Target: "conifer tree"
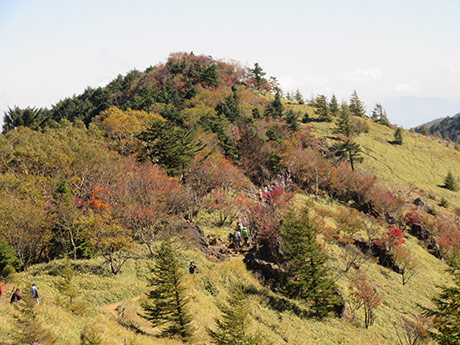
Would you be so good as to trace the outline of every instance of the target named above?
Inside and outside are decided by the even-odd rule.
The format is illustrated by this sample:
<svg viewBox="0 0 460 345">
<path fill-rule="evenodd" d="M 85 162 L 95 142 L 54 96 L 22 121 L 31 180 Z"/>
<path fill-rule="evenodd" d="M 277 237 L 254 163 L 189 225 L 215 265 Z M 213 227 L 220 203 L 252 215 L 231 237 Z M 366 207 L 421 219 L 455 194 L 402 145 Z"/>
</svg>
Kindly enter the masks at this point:
<svg viewBox="0 0 460 345">
<path fill-rule="evenodd" d="M 336 128 L 333 129 L 334 133 L 342 135 L 349 138 L 354 137 L 359 132 L 354 127 L 351 120 L 350 111 L 348 105 L 344 102 L 341 106 L 339 117 L 336 122 Z"/>
<path fill-rule="evenodd" d="M 291 210 L 286 216 L 282 227 L 280 231 L 284 244 L 284 253 L 283 262 L 286 268 L 283 281 L 283 291 L 289 298 L 299 298 L 308 302 L 311 306 L 312 316 L 322 318 L 328 315 L 336 301 L 333 293 L 336 289 L 335 283 L 328 277 L 330 271 L 326 265 L 328 257 L 322 250 L 316 239 L 317 232 L 309 220 L 308 211 L 305 207 L 300 213 L 300 217 L 296 217 L 295 213 Z"/>
<path fill-rule="evenodd" d="M 73 285 L 74 273 L 70 264 L 70 260 L 66 258 L 65 264 L 62 270 L 60 271 L 61 279 L 58 280 L 55 285 L 61 295 L 62 295 L 69 299 L 68 304 L 71 307 L 74 303 L 74 299 L 80 295 Z"/>
<path fill-rule="evenodd" d="M 354 163 L 357 162 L 362 162 L 363 158 L 361 154 L 361 148 L 359 144 L 355 142 L 350 138 L 344 137 L 340 142 L 335 144 L 334 147 L 338 156 L 346 157 L 349 161 L 353 172 L 355 170 Z"/>
<path fill-rule="evenodd" d="M 395 130 L 394 135 L 394 143 L 398 145 L 402 145 L 403 144 L 403 140 L 402 129 L 399 127 L 398 126 Z"/>
<path fill-rule="evenodd" d="M 444 184 L 445 182 L 444 187 L 452 191 L 456 191 L 458 190 L 458 186 L 456 181 L 451 171 L 449 171 L 445 179 Z"/>
<path fill-rule="evenodd" d="M 242 286 L 238 285 L 232 285 L 230 288 L 229 296 L 227 300 L 227 304 L 220 305 L 219 308 L 222 313 L 222 319 L 216 319 L 216 330 L 206 329 L 212 340 L 215 345 L 258 345 L 262 344 L 260 338 L 247 334 L 248 320 L 249 313 L 247 305 L 247 299 Z"/>
<path fill-rule="evenodd" d="M 386 126 L 390 126 L 390 122 L 389 121 L 385 110 L 381 104 L 377 103 L 376 103 L 371 116 L 372 120 L 373 120 Z"/>
<path fill-rule="evenodd" d="M 266 74 L 263 70 L 261 66 L 256 62 L 254 65 L 254 68 L 249 70 L 250 74 L 253 76 L 256 83 L 256 87 L 259 88 L 260 88 L 261 85 L 263 80 L 264 80 L 263 76 Z"/>
<path fill-rule="evenodd" d="M 56 336 L 48 329 L 43 327 L 43 323 L 39 315 L 39 307 L 32 296 L 26 293 L 23 300 L 23 301 L 15 303 L 15 311 L 14 316 L 16 323 L 14 338 L 16 344 L 37 344 L 47 345 L 56 344 Z"/>
<path fill-rule="evenodd" d="M 450 267 L 449 271 L 452 276 L 454 281 L 454 285 L 442 286 L 439 294 L 431 300 L 436 307 L 432 309 L 423 307 L 424 315 L 432 318 L 434 329 L 429 332 L 431 337 L 440 345 L 456 345 L 460 344 L 460 315 L 459 311 L 460 303 L 460 275 L 458 268 Z"/>
<path fill-rule="evenodd" d="M 364 117 L 365 115 L 365 110 L 364 106 L 358 96 L 356 90 L 355 90 L 352 95 L 350 99 L 350 104 L 349 108 L 350 108 L 351 115 L 360 117 Z"/>
<path fill-rule="evenodd" d="M 297 89 L 295 94 L 294 96 L 295 100 L 299 103 L 297 104 L 304 104 L 304 99 L 299 89 Z"/>
<path fill-rule="evenodd" d="M 284 110 L 284 105 L 282 104 L 280 92 L 275 93 L 275 98 L 271 105 L 266 109 L 266 115 L 276 118 L 282 117 Z"/>
<path fill-rule="evenodd" d="M 329 122 L 332 120 L 329 107 L 327 101 L 327 99 L 325 95 L 317 95 L 316 99 L 315 100 L 315 105 L 316 109 L 315 110 L 315 114 L 318 115 L 320 120 L 323 121 Z"/>
<path fill-rule="evenodd" d="M 224 115 L 232 124 L 238 119 L 240 115 L 239 102 L 239 95 L 237 90 L 235 86 L 232 87 L 233 94 L 226 97 L 223 102 L 218 104 L 215 109 L 217 113 Z"/>
<path fill-rule="evenodd" d="M 191 317 L 188 310 L 188 302 L 182 282 L 182 275 L 177 257 L 170 238 L 166 238 L 161 244 L 155 256 L 155 261 L 151 271 L 152 274 L 149 280 L 151 286 L 151 290 L 147 295 L 149 300 L 142 305 L 145 313 L 143 317 L 150 321 L 153 327 L 162 327 L 162 336 L 173 336 L 178 335 L 184 340 L 188 340 L 192 337 L 194 329 L 191 325 Z"/>
<path fill-rule="evenodd" d="M 336 117 L 339 115 L 339 107 L 337 99 L 334 93 L 331 98 L 331 100 L 329 104 L 329 108 L 330 110 L 331 116 Z"/>
<path fill-rule="evenodd" d="M 165 168 L 169 175 L 177 176 L 181 175 L 185 172 L 185 168 L 193 159 L 195 155 L 205 147 L 205 144 L 196 141 L 194 137 L 194 133 L 183 128 L 177 128 L 168 121 L 156 120 L 143 132 L 137 136 L 144 144 L 145 150 L 144 157 L 151 159 L 153 163 L 157 163 Z"/>
<path fill-rule="evenodd" d="M 288 124 L 289 125 L 288 128 L 294 132 L 299 130 L 298 117 L 296 113 L 291 109 L 287 112 L 286 117 L 286 121 Z"/>
</svg>

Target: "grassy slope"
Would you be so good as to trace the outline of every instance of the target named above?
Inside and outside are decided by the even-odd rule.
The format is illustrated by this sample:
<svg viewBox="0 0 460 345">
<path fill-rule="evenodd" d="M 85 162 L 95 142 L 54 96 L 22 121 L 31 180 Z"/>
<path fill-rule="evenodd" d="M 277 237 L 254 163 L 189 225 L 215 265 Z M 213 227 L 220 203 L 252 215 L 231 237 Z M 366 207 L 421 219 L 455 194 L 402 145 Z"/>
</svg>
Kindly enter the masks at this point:
<svg viewBox="0 0 460 345">
<path fill-rule="evenodd" d="M 356 140 L 363 148 L 364 163 L 358 165 L 358 169 L 371 171 L 393 190 L 397 189 L 406 192 L 414 187 L 439 198 L 443 197 L 453 204 L 460 207 L 460 192 L 453 192 L 441 187 L 449 170 L 458 178 L 460 177 L 460 152 L 439 142 L 435 139 L 407 131 L 403 131 L 403 146 L 389 144 L 394 139 L 394 130 L 367 119 L 370 129 L 369 133 L 363 133 Z M 334 136 L 332 130 L 334 123 L 311 122 L 313 134 L 328 137 L 331 141 Z M 307 106 L 293 106 L 295 110 L 312 112 L 311 108 Z"/>
<path fill-rule="evenodd" d="M 407 244 L 409 248 L 419 261 L 422 269 L 417 276 L 405 286 L 401 285 L 399 275 L 374 263 L 368 262 L 361 267 L 367 272 L 370 281 L 374 283 L 383 299 L 383 305 L 378 309 L 376 324 L 367 330 L 363 328 L 361 312 L 353 322 L 348 312 L 343 320 L 329 319 L 322 322 L 299 318 L 289 306 L 299 305 L 294 301 L 286 301 L 263 288 L 258 282 L 245 268 L 240 259 L 234 259 L 221 263 L 210 262 L 200 254 L 190 249 L 182 251 L 181 258 L 185 268 L 188 260 L 194 259 L 202 271 L 195 276 L 187 276 L 186 283 L 191 299 L 191 310 L 197 331 L 194 344 L 210 344 L 205 328 L 213 326 L 213 321 L 219 314 L 216 304 L 223 301 L 227 295 L 226 287 L 233 281 L 239 281 L 249 288 L 248 301 L 252 316 L 251 331 L 261 333 L 274 344 L 376 344 L 397 344 L 393 323 L 398 321 L 400 316 L 410 317 L 411 313 L 417 313 L 417 304 L 430 305 L 430 297 L 435 291 L 434 285 L 447 282 L 447 275 L 443 273 L 444 265 L 421 248 L 414 239 L 410 238 Z M 93 324 L 107 344 L 122 344 L 125 338 L 131 344 L 178 344 L 178 341 L 153 337 L 148 334 L 155 333 L 144 320 L 137 316 L 142 299 L 136 300 L 130 298 L 146 291 L 145 276 L 149 260 L 142 254 L 129 263 L 122 274 L 118 276 L 111 276 L 106 266 L 103 272 L 98 269 L 102 263 L 99 259 L 82 262 L 87 272 L 78 274 L 75 281 L 89 307 L 88 312 L 82 317 L 73 315 L 60 307 L 56 301 L 57 292 L 54 287 L 55 275 L 63 263 L 59 261 L 35 266 L 27 272 L 16 275 L 16 284 L 20 286 L 29 286 L 32 281 L 36 283 L 42 295 L 42 303 L 40 310 L 47 326 L 53 329 L 59 336 L 59 344 L 78 344 L 79 333 L 85 325 Z M 13 309 L 4 299 L 0 305 L 0 334 L 4 335 L 3 340 L 8 339 L 12 329 L 11 314 Z M 138 334 L 131 328 L 123 326 L 109 310 L 105 309 L 103 305 L 117 301 L 124 301 L 117 310 L 125 309 L 124 324 L 138 327 L 147 334 Z M 331 265 L 335 274 L 341 271 L 342 263 L 337 259 L 342 249 L 330 244 L 327 249 L 332 256 Z M 342 275 L 338 281 L 341 290 L 347 297 L 351 289 L 346 276 Z M 13 284 L 7 284 L 5 291 L 11 290 Z"/>
<path fill-rule="evenodd" d="M 367 330 L 363 326 L 361 310 L 354 321 L 347 312 L 343 320 L 329 319 L 322 322 L 300 318 L 294 312 L 297 302 L 284 300 L 265 289 L 245 268 L 241 261 L 236 259 L 221 263 L 213 263 L 196 251 L 189 249 L 181 250 L 181 259 L 185 266 L 193 258 L 201 269 L 199 274 L 193 277 L 187 276 L 186 283 L 191 299 L 191 307 L 196 329 L 195 344 L 210 344 L 205 329 L 214 325 L 214 320 L 219 314 L 216 304 L 223 301 L 227 293 L 226 288 L 231 281 L 240 281 L 250 288 L 248 297 L 252 318 L 251 331 L 260 333 L 274 345 L 283 344 L 398 344 L 393 325 L 400 317 L 418 313 L 417 304 L 430 306 L 430 298 L 436 291 L 436 285 L 448 282 L 444 264 L 426 252 L 413 238 L 408 238 L 407 246 L 420 263 L 419 274 L 405 286 L 401 285 L 399 275 L 372 262 L 367 262 L 362 267 L 383 298 L 382 306 L 377 310 L 376 324 Z M 79 333 L 85 325 L 92 324 L 102 336 L 106 344 L 122 344 L 126 338 L 128 344 L 179 344 L 179 341 L 152 337 L 155 332 L 137 315 L 141 301 L 131 298 L 147 291 L 146 278 L 149 260 L 141 248 L 134 259 L 129 262 L 121 275 L 112 276 L 101 259 L 78 261 L 76 284 L 89 308 L 84 316 L 76 316 L 61 308 L 56 299 L 57 292 L 54 286 L 62 262 L 58 260 L 48 264 L 37 265 L 15 277 L 14 282 L 4 286 L 4 291 L 8 292 L 15 286 L 28 287 L 35 281 L 42 295 L 41 313 L 47 327 L 52 328 L 59 336 L 59 344 L 78 344 Z M 397 185 L 397 189 L 406 190 L 412 185 L 443 197 L 460 206 L 459 195 L 438 187 L 449 169 L 454 172 L 460 171 L 460 157 L 459 153 L 436 142 L 404 131 L 404 145 L 400 147 L 390 145 L 387 141 L 392 139 L 394 130 L 369 122 L 371 133 L 361 135 L 357 141 L 364 147 L 365 161 L 359 168 L 372 170 L 389 185 Z M 6 295 L 0 303 L 0 343 L 13 344 L 9 341 L 14 325 L 12 319 L 13 307 L 8 304 Z M 339 273 L 343 266 L 339 258 L 342 249 L 334 245 L 327 245 L 334 274 Z M 202 227 L 209 233 L 224 235 L 229 229 L 216 229 L 210 216 L 203 214 L 200 218 Z M 314 132 L 320 135 L 331 135 L 331 124 L 313 123 Z M 124 310 L 124 321 L 116 317 L 104 305 L 121 301 L 118 311 Z M 346 299 L 350 292 L 350 285 L 345 274 L 338 279 L 338 284 Z M 311 111 L 307 106 L 295 106 L 296 110 Z M 298 205 L 304 202 L 305 196 L 298 199 Z M 135 332 L 135 327 L 143 331 Z M 325 204 L 321 207 L 332 207 Z"/>
</svg>

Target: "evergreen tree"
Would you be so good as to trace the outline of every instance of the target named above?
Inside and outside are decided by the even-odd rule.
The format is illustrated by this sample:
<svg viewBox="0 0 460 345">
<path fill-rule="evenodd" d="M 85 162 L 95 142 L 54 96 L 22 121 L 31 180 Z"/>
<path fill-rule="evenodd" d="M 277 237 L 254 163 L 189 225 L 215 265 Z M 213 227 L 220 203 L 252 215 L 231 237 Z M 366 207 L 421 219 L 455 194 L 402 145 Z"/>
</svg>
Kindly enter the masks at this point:
<svg viewBox="0 0 460 345">
<path fill-rule="evenodd" d="M 271 105 L 266 109 L 266 115 L 269 116 L 276 118 L 282 117 L 284 110 L 284 105 L 282 104 L 280 92 L 275 93 L 275 98 Z"/>
<path fill-rule="evenodd" d="M 216 331 L 209 329 L 207 331 L 215 345 L 261 345 L 261 339 L 247 334 L 248 320 L 249 313 L 247 305 L 247 299 L 242 286 L 236 285 L 231 285 L 229 296 L 227 300 L 227 304 L 220 305 L 219 308 L 222 313 L 222 319 L 216 319 Z"/>
<path fill-rule="evenodd" d="M 219 72 L 217 66 L 214 64 L 212 64 L 207 67 L 205 67 L 201 73 L 200 77 L 201 83 L 208 86 L 212 86 L 217 87 L 220 85 Z"/>
<path fill-rule="evenodd" d="M 299 89 L 297 89 L 295 95 L 294 94 L 295 101 L 299 102 L 297 103 L 300 104 L 304 104 L 304 99 Z"/>
<path fill-rule="evenodd" d="M 350 111 L 347 104 L 344 102 L 341 106 L 339 116 L 336 122 L 336 128 L 333 129 L 334 133 L 342 135 L 349 138 L 356 136 L 359 133 L 356 128 L 352 124 Z"/>
<path fill-rule="evenodd" d="M 355 142 L 350 138 L 345 138 L 334 145 L 334 149 L 335 149 L 338 156 L 345 157 L 349 160 L 353 172 L 355 170 L 354 165 L 355 162 L 362 162 L 363 158 L 361 154 L 361 148 L 359 144 Z"/>
<path fill-rule="evenodd" d="M 286 121 L 288 124 L 289 125 L 288 128 L 294 132 L 299 130 L 298 117 L 298 115 L 291 109 L 287 112 L 286 117 Z"/>
<path fill-rule="evenodd" d="M 292 94 L 288 91 L 286 94 L 286 99 L 290 101 L 293 101 L 294 100 Z"/>
<path fill-rule="evenodd" d="M 403 140 L 402 129 L 399 127 L 398 126 L 395 130 L 394 135 L 394 140 L 393 142 L 398 145 L 402 145 L 403 144 Z"/>
<path fill-rule="evenodd" d="M 304 123 L 308 123 L 310 121 L 310 117 L 307 111 L 304 113 L 303 119 L 302 117 L 302 122 Z"/>
<path fill-rule="evenodd" d="M 389 121 L 385 110 L 381 104 L 377 103 L 376 104 L 372 112 L 372 117 L 371 115 L 372 120 L 373 120 L 386 126 L 390 126 L 390 122 Z"/>
<path fill-rule="evenodd" d="M 196 141 L 193 132 L 187 130 L 183 128 L 177 128 L 168 121 L 156 120 L 143 132 L 137 136 L 140 140 L 144 142 L 144 157 L 151 159 L 153 163 L 157 163 L 165 168 L 169 175 L 177 176 L 184 174 L 185 168 L 193 159 L 195 155 L 205 147 L 205 144 Z"/>
<path fill-rule="evenodd" d="M 318 118 L 322 121 L 330 122 L 332 120 L 329 107 L 327 101 L 327 99 L 325 95 L 318 95 L 315 99 L 315 105 L 316 109 L 315 110 L 315 114 L 320 117 Z"/>
<path fill-rule="evenodd" d="M 216 112 L 223 115 L 232 123 L 233 123 L 238 119 L 240 115 L 239 102 L 239 95 L 237 90 L 235 86 L 232 86 L 233 93 L 225 98 L 223 102 L 219 103 L 215 108 Z"/>
<path fill-rule="evenodd" d="M 339 114 L 339 107 L 337 99 L 335 95 L 336 94 L 333 94 L 330 102 L 329 105 L 330 112 L 333 117 L 337 117 Z"/>
<path fill-rule="evenodd" d="M 74 273 L 70 264 L 70 260 L 66 259 L 65 264 L 63 268 L 60 272 L 61 279 L 58 280 L 55 285 L 61 295 L 62 295 L 69 299 L 68 303 L 67 305 L 71 308 L 74 303 L 74 299 L 80 295 L 73 285 Z"/>
<path fill-rule="evenodd" d="M 350 108 L 351 115 L 360 117 L 364 117 L 365 115 L 365 110 L 364 106 L 358 96 L 356 90 L 355 90 L 352 95 L 350 99 L 350 104 L 349 108 Z"/>
<path fill-rule="evenodd" d="M 420 129 L 419 133 L 425 136 L 428 136 L 430 134 L 428 130 L 425 126 L 422 126 Z"/>
<path fill-rule="evenodd" d="M 284 244 L 283 252 L 284 252 L 283 262 L 286 268 L 283 279 L 283 291 L 289 298 L 300 298 L 306 301 L 311 305 L 312 315 L 319 318 L 323 318 L 331 312 L 336 300 L 333 293 L 336 289 L 335 283 L 328 277 L 330 271 L 326 265 L 328 257 L 322 250 L 316 239 L 317 235 L 317 231 L 310 222 L 307 209 L 305 208 L 300 212 L 300 217 L 296 217 L 294 211 L 290 211 L 286 216 L 282 227 L 280 231 Z"/>
<path fill-rule="evenodd" d="M 162 327 L 162 336 L 173 336 L 178 335 L 184 340 L 188 340 L 192 337 L 194 330 L 191 324 L 191 317 L 188 310 L 188 302 L 182 282 L 182 275 L 176 253 L 172 246 L 171 239 L 167 237 L 161 244 L 155 256 L 155 261 L 151 271 L 152 274 L 149 280 L 151 286 L 151 290 L 147 295 L 149 300 L 142 305 L 145 313 L 143 317 L 150 321 L 153 327 Z"/>
<path fill-rule="evenodd" d="M 440 294 L 432 299 L 435 309 L 423 308 L 424 315 L 432 318 L 434 330 L 429 331 L 431 337 L 440 345 L 460 345 L 460 315 L 459 311 L 460 305 L 460 274 L 457 268 L 451 267 L 449 270 L 453 278 L 455 285 L 443 286 L 442 285 Z"/>
<path fill-rule="evenodd" d="M 458 186 L 456 181 L 451 171 L 449 171 L 445 179 L 444 183 L 444 187 L 452 191 L 456 191 L 458 190 Z"/>
<path fill-rule="evenodd" d="M 15 304 L 15 309 L 14 317 L 16 324 L 14 338 L 14 344 L 37 344 L 47 345 L 56 344 L 56 337 L 49 329 L 45 328 L 39 314 L 39 308 L 34 299 L 30 294 L 26 293 L 22 301 Z"/>
<path fill-rule="evenodd" d="M 263 70 L 261 66 L 256 62 L 254 65 L 254 68 L 249 70 L 250 73 L 253 77 L 255 81 L 257 89 L 258 87 L 259 89 L 262 84 L 263 79 L 264 80 L 263 76 L 266 74 Z"/>
<path fill-rule="evenodd" d="M 28 107 L 23 109 L 16 106 L 12 109 L 8 107 L 8 110 L 4 112 L 3 127 L 3 134 L 11 130 L 20 126 L 24 126 L 36 130 L 43 126 L 49 119 L 51 115 L 49 111 L 43 108 L 32 108 Z"/>
</svg>

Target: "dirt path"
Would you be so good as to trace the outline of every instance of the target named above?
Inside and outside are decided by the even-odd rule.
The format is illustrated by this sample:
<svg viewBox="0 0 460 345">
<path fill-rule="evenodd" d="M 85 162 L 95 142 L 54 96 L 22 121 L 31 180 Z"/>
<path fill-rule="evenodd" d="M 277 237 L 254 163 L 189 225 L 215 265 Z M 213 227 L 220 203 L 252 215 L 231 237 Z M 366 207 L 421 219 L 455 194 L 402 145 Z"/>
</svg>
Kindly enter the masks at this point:
<svg viewBox="0 0 460 345">
<path fill-rule="evenodd" d="M 103 308 L 109 311 L 116 317 L 118 316 L 117 309 L 120 305 L 129 300 L 133 301 L 134 302 L 140 299 L 144 294 L 140 294 L 130 298 L 117 302 L 110 304 L 104 305 Z"/>
</svg>

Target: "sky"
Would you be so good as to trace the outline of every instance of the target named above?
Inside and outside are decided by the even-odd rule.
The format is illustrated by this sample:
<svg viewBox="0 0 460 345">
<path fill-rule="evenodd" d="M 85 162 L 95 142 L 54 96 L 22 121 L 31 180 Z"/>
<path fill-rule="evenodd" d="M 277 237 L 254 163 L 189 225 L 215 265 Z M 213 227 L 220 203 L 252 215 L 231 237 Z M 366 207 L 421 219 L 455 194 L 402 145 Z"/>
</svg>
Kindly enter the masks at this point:
<svg viewBox="0 0 460 345">
<path fill-rule="evenodd" d="M 388 116 L 392 122 L 408 128 L 435 118 L 460 113 L 460 45 L 457 40 L 460 29 L 460 0 L 324 0 L 320 1 L 304 0 L 171 0 L 167 1 L 117 0 L 0 0 L 0 114 L 14 105 L 48 107 L 61 99 L 83 92 L 87 86 L 103 86 L 119 74 L 124 74 L 134 68 L 141 70 L 165 61 L 171 52 L 184 51 L 208 55 L 221 59 L 235 60 L 248 67 L 258 62 L 268 75 L 277 77 L 284 91 L 294 91 L 298 88 L 307 99 L 319 93 L 331 96 L 334 92 L 339 99 L 348 100 L 354 89 L 365 103 L 369 114 L 376 102 L 388 105 Z"/>
</svg>

